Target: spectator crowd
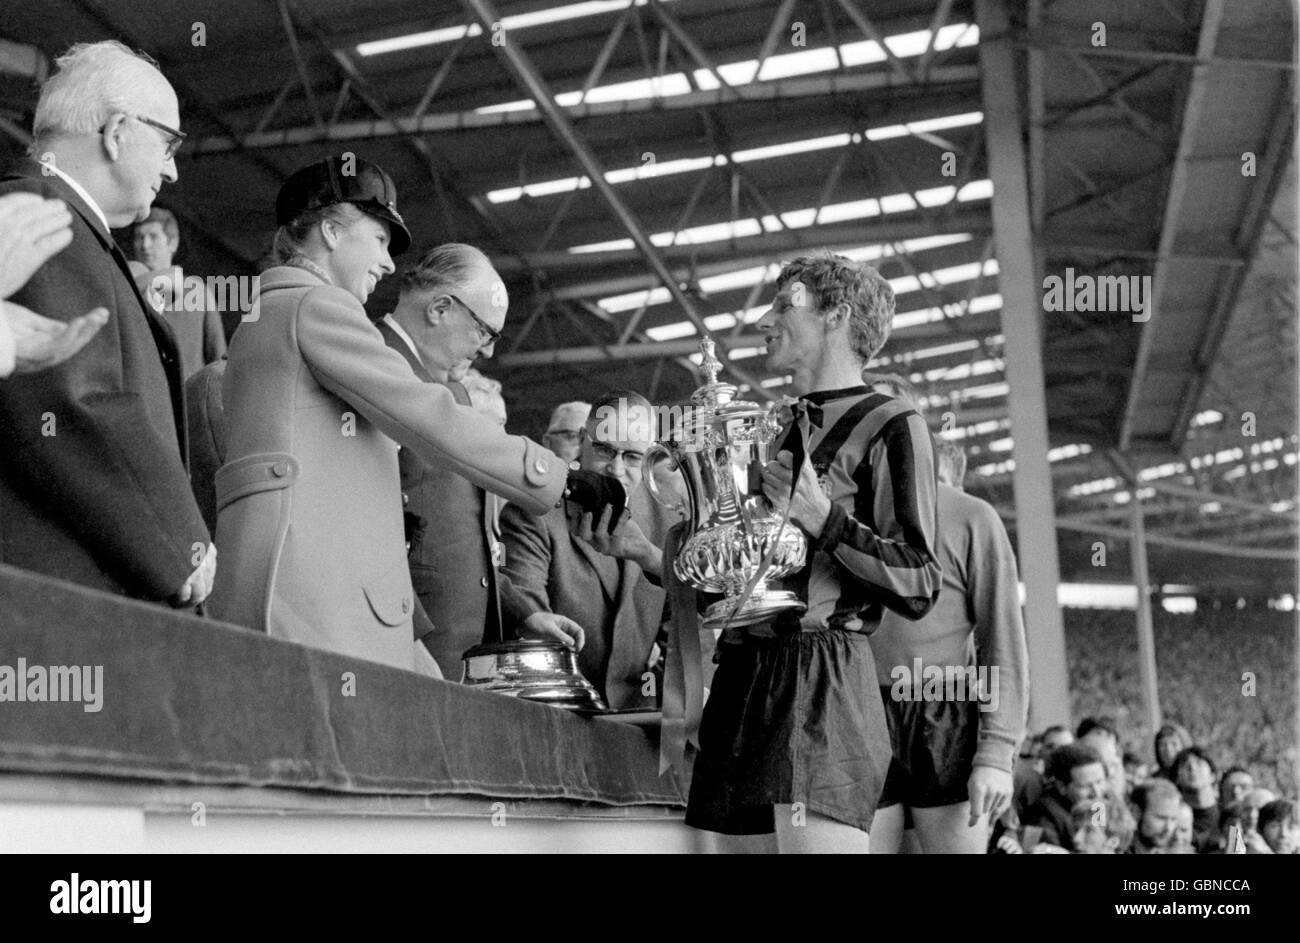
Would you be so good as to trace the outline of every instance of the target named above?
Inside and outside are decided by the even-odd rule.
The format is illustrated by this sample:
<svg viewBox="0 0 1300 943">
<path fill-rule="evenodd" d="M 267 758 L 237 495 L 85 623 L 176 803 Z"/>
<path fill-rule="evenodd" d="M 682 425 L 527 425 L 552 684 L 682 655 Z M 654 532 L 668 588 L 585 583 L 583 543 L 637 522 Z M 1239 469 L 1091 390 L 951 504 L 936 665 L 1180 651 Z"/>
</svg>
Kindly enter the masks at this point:
<svg viewBox="0 0 1300 943">
<path fill-rule="evenodd" d="M 1266 854 L 1294 854 L 1300 851 L 1300 810 L 1295 799 L 1260 785 L 1250 770 L 1238 764 L 1219 768 L 1205 747 L 1196 743 L 1183 725 L 1166 722 L 1155 735 L 1150 752 L 1124 749 L 1122 733 L 1108 717 L 1087 717 L 1073 730 L 1057 724 L 1026 739 L 1016 763 L 1013 806 L 995 826 L 989 847 L 992 853 Z"/>
</svg>

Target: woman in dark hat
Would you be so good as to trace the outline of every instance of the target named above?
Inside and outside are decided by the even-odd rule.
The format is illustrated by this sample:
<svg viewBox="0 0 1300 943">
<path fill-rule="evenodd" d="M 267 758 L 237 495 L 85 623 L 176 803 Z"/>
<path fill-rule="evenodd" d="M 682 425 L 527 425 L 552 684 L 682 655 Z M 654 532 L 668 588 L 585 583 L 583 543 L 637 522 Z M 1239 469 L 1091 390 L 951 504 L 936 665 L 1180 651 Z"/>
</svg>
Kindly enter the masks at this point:
<svg viewBox="0 0 1300 943">
<path fill-rule="evenodd" d="M 414 636 L 415 600 L 406 563 L 396 444 L 408 447 L 427 462 L 444 465 L 532 513 L 541 513 L 558 503 L 566 483 L 566 466 L 551 451 L 484 421 L 472 408 L 457 406 L 448 388 L 419 380 L 401 355 L 388 347 L 361 305 L 412 239 L 397 209 L 394 184 L 382 168 L 350 157 L 321 160 L 298 171 L 282 187 L 277 202 L 276 264 L 261 276 L 259 301 L 233 336 L 222 393 L 229 430 L 225 464 L 216 475 L 220 567 L 211 607 L 217 617 L 311 646 L 438 676 L 437 664 Z"/>
</svg>

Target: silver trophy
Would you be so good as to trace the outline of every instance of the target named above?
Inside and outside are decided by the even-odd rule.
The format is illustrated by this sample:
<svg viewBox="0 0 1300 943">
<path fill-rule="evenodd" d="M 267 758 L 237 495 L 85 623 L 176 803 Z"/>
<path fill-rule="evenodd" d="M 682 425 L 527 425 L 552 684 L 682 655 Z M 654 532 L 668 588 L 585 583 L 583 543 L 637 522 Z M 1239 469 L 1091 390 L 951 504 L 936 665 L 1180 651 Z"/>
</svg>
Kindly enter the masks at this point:
<svg viewBox="0 0 1300 943">
<path fill-rule="evenodd" d="M 801 569 L 806 559 L 806 542 L 799 528 L 775 513 L 761 491 L 761 469 L 772 457 L 772 446 L 780 430 L 776 403 L 768 407 L 735 398 L 737 387 L 716 380 L 722 365 L 716 357 L 713 341 L 706 337 L 700 343 L 707 382 L 692 394 L 692 405 L 663 441 L 652 446 L 645 459 L 650 468 L 658 455 L 670 455 L 683 477 L 689 501 L 687 534 L 673 563 L 676 577 L 702 591 L 724 594 L 725 599 L 709 606 L 704 615 L 704 627 L 714 629 L 758 623 L 790 609 L 802 613 L 807 607 L 793 592 L 768 588 L 767 583 Z M 665 504 L 652 473 L 645 478 L 652 495 Z"/>
<path fill-rule="evenodd" d="M 463 654 L 464 672 L 463 683 L 484 690 L 571 710 L 590 711 L 604 711 L 608 708 L 597 691 L 579 671 L 576 653 L 555 640 L 530 638 L 483 643 Z"/>
</svg>

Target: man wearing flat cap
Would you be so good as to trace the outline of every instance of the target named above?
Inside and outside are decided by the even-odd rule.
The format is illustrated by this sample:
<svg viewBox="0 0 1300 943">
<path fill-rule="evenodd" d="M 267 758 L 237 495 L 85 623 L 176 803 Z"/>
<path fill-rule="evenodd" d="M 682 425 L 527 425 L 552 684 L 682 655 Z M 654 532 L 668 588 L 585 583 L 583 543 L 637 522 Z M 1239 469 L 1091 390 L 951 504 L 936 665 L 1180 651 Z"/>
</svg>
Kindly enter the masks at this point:
<svg viewBox="0 0 1300 943">
<path fill-rule="evenodd" d="M 234 333 L 222 392 L 229 429 L 225 463 L 215 478 L 222 564 L 212 602 L 218 616 L 294 642 L 440 677 L 437 663 L 414 636 L 415 598 L 405 556 L 397 447 L 407 447 L 428 463 L 443 465 L 537 515 L 556 505 L 566 489 L 566 467 L 554 454 L 525 438 L 509 435 L 469 407 L 457 405 L 446 386 L 421 381 L 366 316 L 363 303 L 412 240 L 397 208 L 394 184 L 381 168 L 350 156 L 319 161 L 298 171 L 282 187 L 277 202 L 276 264 L 262 275 L 259 307 Z"/>
</svg>

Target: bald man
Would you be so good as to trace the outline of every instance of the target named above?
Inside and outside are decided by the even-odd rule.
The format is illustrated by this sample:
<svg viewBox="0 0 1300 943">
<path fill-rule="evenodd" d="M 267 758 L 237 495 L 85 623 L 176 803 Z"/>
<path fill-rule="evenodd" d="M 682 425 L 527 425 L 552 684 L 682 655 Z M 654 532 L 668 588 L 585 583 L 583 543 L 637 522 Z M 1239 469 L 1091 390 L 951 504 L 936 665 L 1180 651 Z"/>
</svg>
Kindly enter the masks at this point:
<svg viewBox="0 0 1300 943">
<path fill-rule="evenodd" d="M 413 587 L 430 623 L 423 625 L 422 639 L 447 679 L 457 680 L 463 675 L 462 653 L 485 640 L 501 638 L 497 572 L 501 562 L 496 498 L 449 469 L 430 465 L 405 448 L 398 452 L 402 491 L 408 526 L 408 561 Z M 407 359 L 416 375 L 427 382 L 447 385 L 460 405 L 473 405 L 465 383 L 474 360 L 490 357 L 506 319 L 509 298 L 503 283 L 487 256 L 468 244 L 445 244 L 428 251 L 404 274 L 397 307 L 377 325 L 387 344 Z"/>
</svg>

